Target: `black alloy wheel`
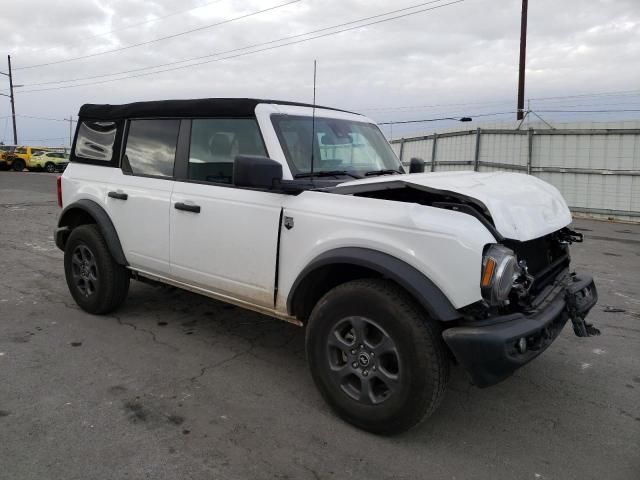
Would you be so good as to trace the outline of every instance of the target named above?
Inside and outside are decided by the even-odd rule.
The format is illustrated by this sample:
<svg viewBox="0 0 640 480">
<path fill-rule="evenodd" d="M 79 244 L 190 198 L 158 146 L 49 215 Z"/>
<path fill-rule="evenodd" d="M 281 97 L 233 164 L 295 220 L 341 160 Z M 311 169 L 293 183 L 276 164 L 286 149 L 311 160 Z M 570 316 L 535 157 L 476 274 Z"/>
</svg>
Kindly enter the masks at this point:
<svg viewBox="0 0 640 480">
<path fill-rule="evenodd" d="M 332 333 L 327 337 L 328 360 L 333 382 L 344 392 L 353 399 L 363 404 L 374 405 L 384 402 L 397 390 L 401 377 L 401 363 L 396 344 L 386 331 L 378 324 L 369 318 L 355 316 L 345 318 L 334 327 Z"/>
<path fill-rule="evenodd" d="M 72 277 L 77 289 L 86 297 L 95 294 L 99 286 L 100 282 L 98 277 L 99 273 L 95 256 L 88 246 L 84 244 L 79 244 L 74 250 L 72 254 Z"/>
</svg>

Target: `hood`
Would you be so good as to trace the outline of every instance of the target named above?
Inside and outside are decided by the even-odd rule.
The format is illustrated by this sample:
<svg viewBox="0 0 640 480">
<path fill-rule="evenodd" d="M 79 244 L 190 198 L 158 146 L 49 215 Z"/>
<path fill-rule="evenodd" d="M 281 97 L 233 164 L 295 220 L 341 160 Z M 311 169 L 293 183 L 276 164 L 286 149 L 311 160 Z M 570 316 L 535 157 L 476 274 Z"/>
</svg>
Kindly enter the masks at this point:
<svg viewBox="0 0 640 480">
<path fill-rule="evenodd" d="M 543 236 L 558 230 L 570 224 L 572 219 L 568 206 L 559 191 L 553 186 L 531 175 L 505 172 L 490 172 L 484 173 L 464 171 L 380 176 L 347 182 L 339 185 L 336 189 L 337 194 L 344 188 L 346 194 L 350 190 L 361 193 L 366 192 L 368 184 L 374 190 L 385 189 L 393 184 L 425 190 L 430 193 L 455 194 L 472 199 L 487 210 L 498 233 L 505 238 L 521 241 L 526 241 Z"/>
</svg>

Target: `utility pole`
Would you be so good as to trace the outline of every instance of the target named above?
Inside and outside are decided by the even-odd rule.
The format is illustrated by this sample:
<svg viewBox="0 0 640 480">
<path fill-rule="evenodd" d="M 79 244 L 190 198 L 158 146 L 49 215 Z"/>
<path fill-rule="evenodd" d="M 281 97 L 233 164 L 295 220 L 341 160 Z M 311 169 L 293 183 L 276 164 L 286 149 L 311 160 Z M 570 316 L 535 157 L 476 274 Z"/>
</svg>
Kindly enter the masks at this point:
<svg viewBox="0 0 640 480">
<path fill-rule="evenodd" d="M 68 120 L 69 122 L 69 145 L 71 149 L 73 139 L 72 138 L 72 131 L 73 117 L 71 114 Z"/>
<path fill-rule="evenodd" d="M 11 63 L 11 58 L 8 54 L 8 73 L 0 72 L 3 75 L 8 76 L 9 80 L 10 88 L 10 95 L 0 93 L 0 95 L 10 97 L 12 112 L 13 127 L 14 145 L 17 145 L 18 141 L 17 139 L 16 116 L 15 112 L 14 91 L 14 87 L 13 83 Z"/>
<path fill-rule="evenodd" d="M 521 29 L 520 44 L 519 76 L 517 107 L 517 120 L 522 120 L 524 116 L 525 77 L 526 53 L 527 21 L 528 5 L 528 0 L 523 0 L 522 3 Z"/>
</svg>

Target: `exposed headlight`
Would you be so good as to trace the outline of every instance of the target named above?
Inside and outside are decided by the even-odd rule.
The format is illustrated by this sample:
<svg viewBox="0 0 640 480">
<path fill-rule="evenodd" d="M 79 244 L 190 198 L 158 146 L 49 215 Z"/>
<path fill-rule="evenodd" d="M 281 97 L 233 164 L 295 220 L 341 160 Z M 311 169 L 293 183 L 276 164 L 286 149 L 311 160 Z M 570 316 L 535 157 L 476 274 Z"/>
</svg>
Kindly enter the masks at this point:
<svg viewBox="0 0 640 480">
<path fill-rule="evenodd" d="M 492 245 L 487 251 L 483 258 L 481 282 L 481 287 L 482 295 L 489 304 L 495 306 L 504 304 L 507 299 L 512 288 L 516 271 L 518 267 L 516 257 L 513 251 L 501 245 Z"/>
</svg>

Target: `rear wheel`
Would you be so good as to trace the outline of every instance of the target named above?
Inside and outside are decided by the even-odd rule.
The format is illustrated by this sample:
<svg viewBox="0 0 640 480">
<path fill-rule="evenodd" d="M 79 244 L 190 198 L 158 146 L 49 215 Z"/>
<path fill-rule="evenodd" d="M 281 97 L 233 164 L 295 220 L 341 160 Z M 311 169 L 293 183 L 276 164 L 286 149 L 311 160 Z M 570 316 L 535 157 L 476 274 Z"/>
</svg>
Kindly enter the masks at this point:
<svg viewBox="0 0 640 480">
<path fill-rule="evenodd" d="M 67 284 L 71 294 L 78 305 L 84 310 L 93 314 L 104 314 L 114 310 L 124 302 L 128 292 L 130 280 L 129 274 L 125 267 L 116 263 L 113 258 L 96 224 L 78 226 L 72 231 L 65 245 L 64 265 Z"/>
<path fill-rule="evenodd" d="M 449 361 L 438 328 L 403 290 L 393 283 L 379 279 L 363 279 L 346 283 L 331 290 L 318 302 L 309 319 L 306 336 L 307 357 L 314 380 L 322 395 L 335 412 L 343 419 L 370 432 L 385 434 L 399 433 L 410 428 L 432 413 L 441 401 L 449 375 Z"/>
<path fill-rule="evenodd" d="M 45 164 L 44 170 L 49 173 L 54 173 L 56 168 L 54 163 L 50 162 L 49 162 Z"/>
<path fill-rule="evenodd" d="M 13 162 L 12 167 L 14 171 L 20 172 L 24 170 L 26 166 L 25 162 L 21 159 L 15 159 Z"/>
</svg>

